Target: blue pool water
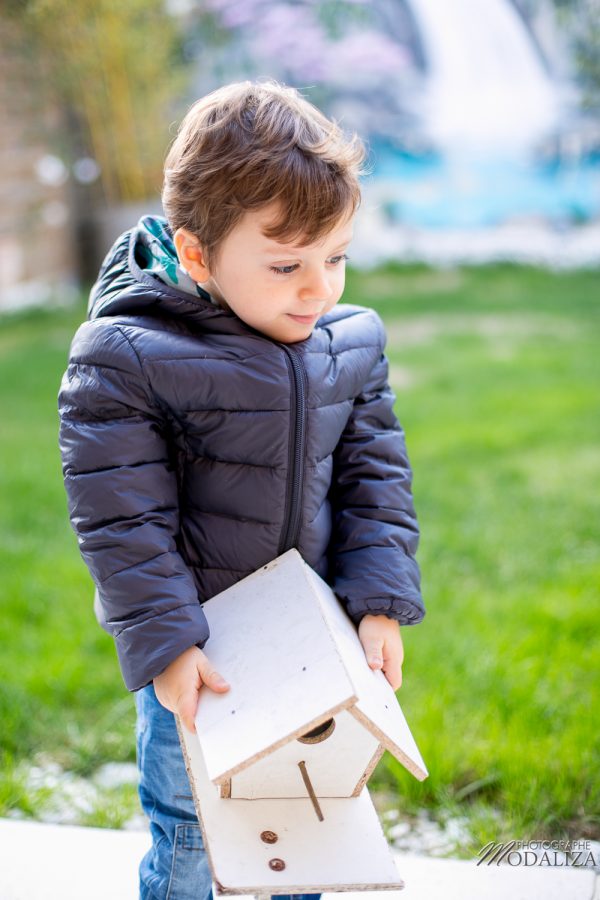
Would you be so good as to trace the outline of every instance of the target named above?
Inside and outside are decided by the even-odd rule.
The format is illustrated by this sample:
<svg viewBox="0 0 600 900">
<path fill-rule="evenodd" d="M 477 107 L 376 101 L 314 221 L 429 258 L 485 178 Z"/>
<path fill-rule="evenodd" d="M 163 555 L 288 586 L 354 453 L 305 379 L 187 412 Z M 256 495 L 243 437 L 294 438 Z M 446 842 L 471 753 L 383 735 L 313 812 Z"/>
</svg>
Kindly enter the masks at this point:
<svg viewBox="0 0 600 900">
<path fill-rule="evenodd" d="M 449 157 L 433 153 L 420 157 L 408 154 L 389 145 L 371 141 L 373 175 L 368 180 L 384 179 L 394 185 L 385 209 L 393 221 L 431 229 L 453 228 L 492 227 L 521 217 L 542 219 L 558 227 L 567 227 L 600 218 L 600 155 L 575 162 L 538 162 L 490 155 Z"/>
</svg>

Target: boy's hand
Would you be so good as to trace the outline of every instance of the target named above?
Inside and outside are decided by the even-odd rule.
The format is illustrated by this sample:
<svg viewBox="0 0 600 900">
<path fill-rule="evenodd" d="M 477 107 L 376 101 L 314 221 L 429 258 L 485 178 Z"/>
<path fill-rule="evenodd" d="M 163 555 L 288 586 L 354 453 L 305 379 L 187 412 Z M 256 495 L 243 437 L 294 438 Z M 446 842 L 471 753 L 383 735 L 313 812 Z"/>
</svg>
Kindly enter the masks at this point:
<svg viewBox="0 0 600 900">
<path fill-rule="evenodd" d="M 402 666 L 404 654 L 399 622 L 384 615 L 369 615 L 363 617 L 358 626 L 358 634 L 369 665 L 373 669 L 382 669 L 388 681 L 394 690 L 398 690 L 402 682 Z"/>
<path fill-rule="evenodd" d="M 205 654 L 198 647 L 194 646 L 189 648 L 167 666 L 165 670 L 153 680 L 156 695 L 160 703 L 168 710 L 179 715 L 188 731 L 196 732 L 194 721 L 198 702 L 198 694 L 203 684 L 215 692 L 223 693 L 229 690 L 230 686 L 214 668 Z"/>
</svg>

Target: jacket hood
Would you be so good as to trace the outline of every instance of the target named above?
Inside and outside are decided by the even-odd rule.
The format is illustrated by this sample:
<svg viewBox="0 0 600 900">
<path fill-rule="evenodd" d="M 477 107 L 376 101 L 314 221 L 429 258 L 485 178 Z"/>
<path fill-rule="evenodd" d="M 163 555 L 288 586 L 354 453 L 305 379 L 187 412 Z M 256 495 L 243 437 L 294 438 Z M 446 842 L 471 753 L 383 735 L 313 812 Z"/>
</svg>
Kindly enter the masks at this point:
<svg viewBox="0 0 600 900">
<path fill-rule="evenodd" d="M 205 330 L 236 333 L 254 331 L 243 323 L 236 314 L 217 305 L 208 293 L 192 281 L 178 264 L 170 228 L 165 216 L 141 216 L 136 226 L 122 233 L 109 250 L 101 266 L 98 278 L 91 289 L 86 318 L 90 320 L 108 316 L 161 314 L 183 318 Z"/>
</svg>

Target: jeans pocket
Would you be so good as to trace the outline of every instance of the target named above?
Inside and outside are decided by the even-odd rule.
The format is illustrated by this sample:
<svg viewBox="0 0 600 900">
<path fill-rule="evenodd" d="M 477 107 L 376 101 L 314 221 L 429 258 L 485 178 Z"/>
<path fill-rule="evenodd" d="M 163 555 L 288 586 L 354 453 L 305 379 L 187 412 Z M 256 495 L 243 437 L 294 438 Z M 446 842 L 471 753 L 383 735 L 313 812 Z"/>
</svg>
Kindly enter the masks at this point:
<svg viewBox="0 0 600 900">
<path fill-rule="evenodd" d="M 172 865 L 166 900 L 212 900 L 212 879 L 205 850 L 200 826 L 193 824 L 177 824 L 175 831 Z"/>
</svg>

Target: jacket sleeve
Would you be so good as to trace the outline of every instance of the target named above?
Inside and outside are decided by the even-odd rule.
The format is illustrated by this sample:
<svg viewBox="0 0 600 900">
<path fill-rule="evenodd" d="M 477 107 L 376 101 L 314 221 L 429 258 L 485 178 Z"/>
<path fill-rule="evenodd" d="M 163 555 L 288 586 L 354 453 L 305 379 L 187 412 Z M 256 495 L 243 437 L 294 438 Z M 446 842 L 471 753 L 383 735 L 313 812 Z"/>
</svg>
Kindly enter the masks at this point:
<svg viewBox="0 0 600 900">
<path fill-rule="evenodd" d="M 419 532 L 411 493 L 412 474 L 406 450 L 404 433 L 394 413 L 395 397 L 388 383 L 388 364 L 383 349 L 362 391 L 355 399 L 352 412 L 334 454 L 333 480 L 330 494 L 333 516 L 333 532 L 330 547 L 333 572 L 333 588 L 356 625 L 367 614 L 385 614 L 405 625 L 418 624 L 425 614 L 420 588 L 420 572 L 415 557 L 419 539 Z"/>
<path fill-rule="evenodd" d="M 73 340 L 68 368 L 63 377 L 58 397 L 60 451 L 71 524 L 77 536 L 80 552 L 96 585 L 106 629 L 113 635 L 125 683 L 130 692 L 144 687 L 184 650 L 196 644 L 202 647 L 210 635 L 192 575 L 175 545 L 179 526 L 178 486 L 165 439 L 167 420 L 145 378 L 137 354 L 120 326 L 95 321 L 81 325 Z"/>
</svg>

